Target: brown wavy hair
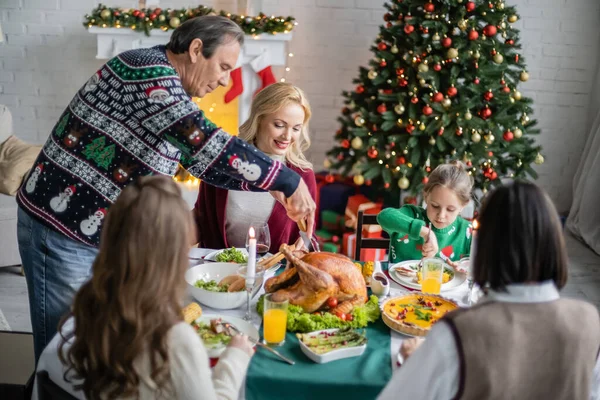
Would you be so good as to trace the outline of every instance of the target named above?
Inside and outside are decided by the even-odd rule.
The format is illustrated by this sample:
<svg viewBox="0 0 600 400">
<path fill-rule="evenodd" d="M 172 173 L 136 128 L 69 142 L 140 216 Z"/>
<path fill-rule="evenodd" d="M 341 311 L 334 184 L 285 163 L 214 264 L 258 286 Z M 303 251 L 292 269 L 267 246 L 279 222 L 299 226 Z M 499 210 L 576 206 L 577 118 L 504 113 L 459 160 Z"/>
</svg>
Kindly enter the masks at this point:
<svg viewBox="0 0 600 400">
<path fill-rule="evenodd" d="M 189 237 L 192 231 L 190 212 L 176 183 L 166 176 L 143 177 L 126 187 L 109 210 L 102 233 L 99 252 L 93 266 L 93 276 L 76 294 L 71 313 L 60 323 L 59 332 L 63 335 L 59 350 L 60 361 L 67 367 L 65 378 L 82 380 L 82 384 L 74 386 L 90 400 L 119 397 L 139 397 L 138 389 L 140 377 L 134 366 L 136 360 L 147 351 L 150 364 L 150 378 L 162 389 L 169 378 L 169 361 L 167 343 L 167 334 L 171 327 L 182 320 L 181 311 L 186 289 L 185 272 L 188 266 L 187 258 Z M 74 317 L 74 330 L 65 335 L 61 329 L 70 315 Z M 73 343 L 65 354 L 63 350 L 68 341 Z"/>
<path fill-rule="evenodd" d="M 463 205 L 465 205 L 470 201 L 471 197 L 473 183 L 473 179 L 468 173 L 464 164 L 456 159 L 448 163 L 440 165 L 433 170 L 429 177 L 428 182 L 424 185 L 423 194 L 426 199 L 436 186 L 443 186 L 455 192 L 456 195 Z"/>
</svg>

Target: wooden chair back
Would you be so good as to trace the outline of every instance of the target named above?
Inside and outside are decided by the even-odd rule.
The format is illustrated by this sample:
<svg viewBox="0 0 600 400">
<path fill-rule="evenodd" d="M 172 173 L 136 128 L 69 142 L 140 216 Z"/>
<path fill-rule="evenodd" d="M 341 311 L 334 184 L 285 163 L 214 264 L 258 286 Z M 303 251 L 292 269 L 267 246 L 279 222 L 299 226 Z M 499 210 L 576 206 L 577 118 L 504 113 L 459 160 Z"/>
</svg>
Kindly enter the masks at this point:
<svg viewBox="0 0 600 400">
<path fill-rule="evenodd" d="M 390 238 L 367 238 L 363 237 L 363 225 L 378 225 L 376 214 L 364 214 L 364 211 L 359 211 L 357 218 L 356 243 L 355 250 L 355 260 L 359 261 L 362 248 L 363 249 L 388 249 L 390 244 Z"/>
</svg>

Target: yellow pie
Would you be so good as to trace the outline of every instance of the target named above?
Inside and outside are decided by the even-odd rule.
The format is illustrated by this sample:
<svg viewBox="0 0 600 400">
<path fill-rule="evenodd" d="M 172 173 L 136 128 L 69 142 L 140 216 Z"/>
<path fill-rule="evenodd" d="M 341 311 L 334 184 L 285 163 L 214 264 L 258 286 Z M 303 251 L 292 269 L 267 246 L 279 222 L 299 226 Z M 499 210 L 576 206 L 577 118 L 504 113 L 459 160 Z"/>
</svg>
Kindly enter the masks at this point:
<svg viewBox="0 0 600 400">
<path fill-rule="evenodd" d="M 387 300 L 383 305 L 382 319 L 389 327 L 399 332 L 415 336 L 424 336 L 428 333 L 432 326 L 448 312 L 458 308 L 458 304 L 455 302 L 437 295 L 419 293 L 405 295 Z"/>
</svg>

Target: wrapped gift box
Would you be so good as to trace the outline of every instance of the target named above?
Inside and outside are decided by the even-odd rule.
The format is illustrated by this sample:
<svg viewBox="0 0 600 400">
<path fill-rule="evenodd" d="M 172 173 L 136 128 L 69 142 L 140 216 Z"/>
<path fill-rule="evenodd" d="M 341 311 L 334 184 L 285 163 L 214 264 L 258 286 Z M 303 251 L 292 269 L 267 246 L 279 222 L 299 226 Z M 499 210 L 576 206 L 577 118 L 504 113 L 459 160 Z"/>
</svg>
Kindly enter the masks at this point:
<svg viewBox="0 0 600 400">
<path fill-rule="evenodd" d="M 323 210 L 321 213 L 321 229 L 329 232 L 333 234 L 342 234 L 344 230 L 344 216 L 332 210 Z"/>
<path fill-rule="evenodd" d="M 362 211 L 366 214 L 378 214 L 382 208 L 382 204 L 373 202 L 364 195 L 360 194 L 349 197 L 345 212 L 345 226 L 356 231 L 358 211 Z M 364 228 L 366 232 L 373 233 L 380 233 L 382 230 L 379 225 L 366 225 Z"/>
<path fill-rule="evenodd" d="M 356 246 L 356 233 L 348 232 L 343 235 L 342 246 L 342 253 L 352 259 L 354 259 Z M 360 261 L 385 261 L 388 259 L 386 257 L 387 249 L 362 249 L 360 256 Z M 374 238 L 381 237 L 381 232 L 371 232 L 363 231 L 363 237 Z"/>
</svg>

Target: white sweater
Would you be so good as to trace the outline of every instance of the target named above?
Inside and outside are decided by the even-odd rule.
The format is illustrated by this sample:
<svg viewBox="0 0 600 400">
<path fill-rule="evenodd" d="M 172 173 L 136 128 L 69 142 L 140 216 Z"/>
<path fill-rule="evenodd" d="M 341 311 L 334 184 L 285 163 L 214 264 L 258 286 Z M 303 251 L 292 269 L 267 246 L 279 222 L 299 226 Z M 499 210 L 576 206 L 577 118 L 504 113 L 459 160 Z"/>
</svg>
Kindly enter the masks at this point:
<svg viewBox="0 0 600 400">
<path fill-rule="evenodd" d="M 136 368 L 140 373 L 141 382 L 139 386 L 140 399 L 168 399 L 189 400 L 238 399 L 241 386 L 244 380 L 250 357 L 240 349 L 234 348 L 229 348 L 222 354 L 218 363 L 212 371 L 209 365 L 209 359 L 204 345 L 192 327 L 188 324 L 181 322 L 171 328 L 168 340 L 170 368 L 170 380 L 161 393 L 157 392 L 156 385 L 150 377 L 150 365 L 147 355 L 143 355 L 136 363 Z M 61 363 L 58 357 L 58 347 L 61 337 L 57 334 L 48 345 L 41 356 L 37 367 L 37 371 L 48 371 L 51 380 L 70 394 L 79 399 L 85 399 L 84 393 L 74 390 L 72 384 L 64 380 L 63 375 L 66 369 Z M 34 387 L 33 400 L 39 399 L 37 381 Z M 72 329 L 72 322 L 65 324 L 65 329 Z"/>
</svg>

